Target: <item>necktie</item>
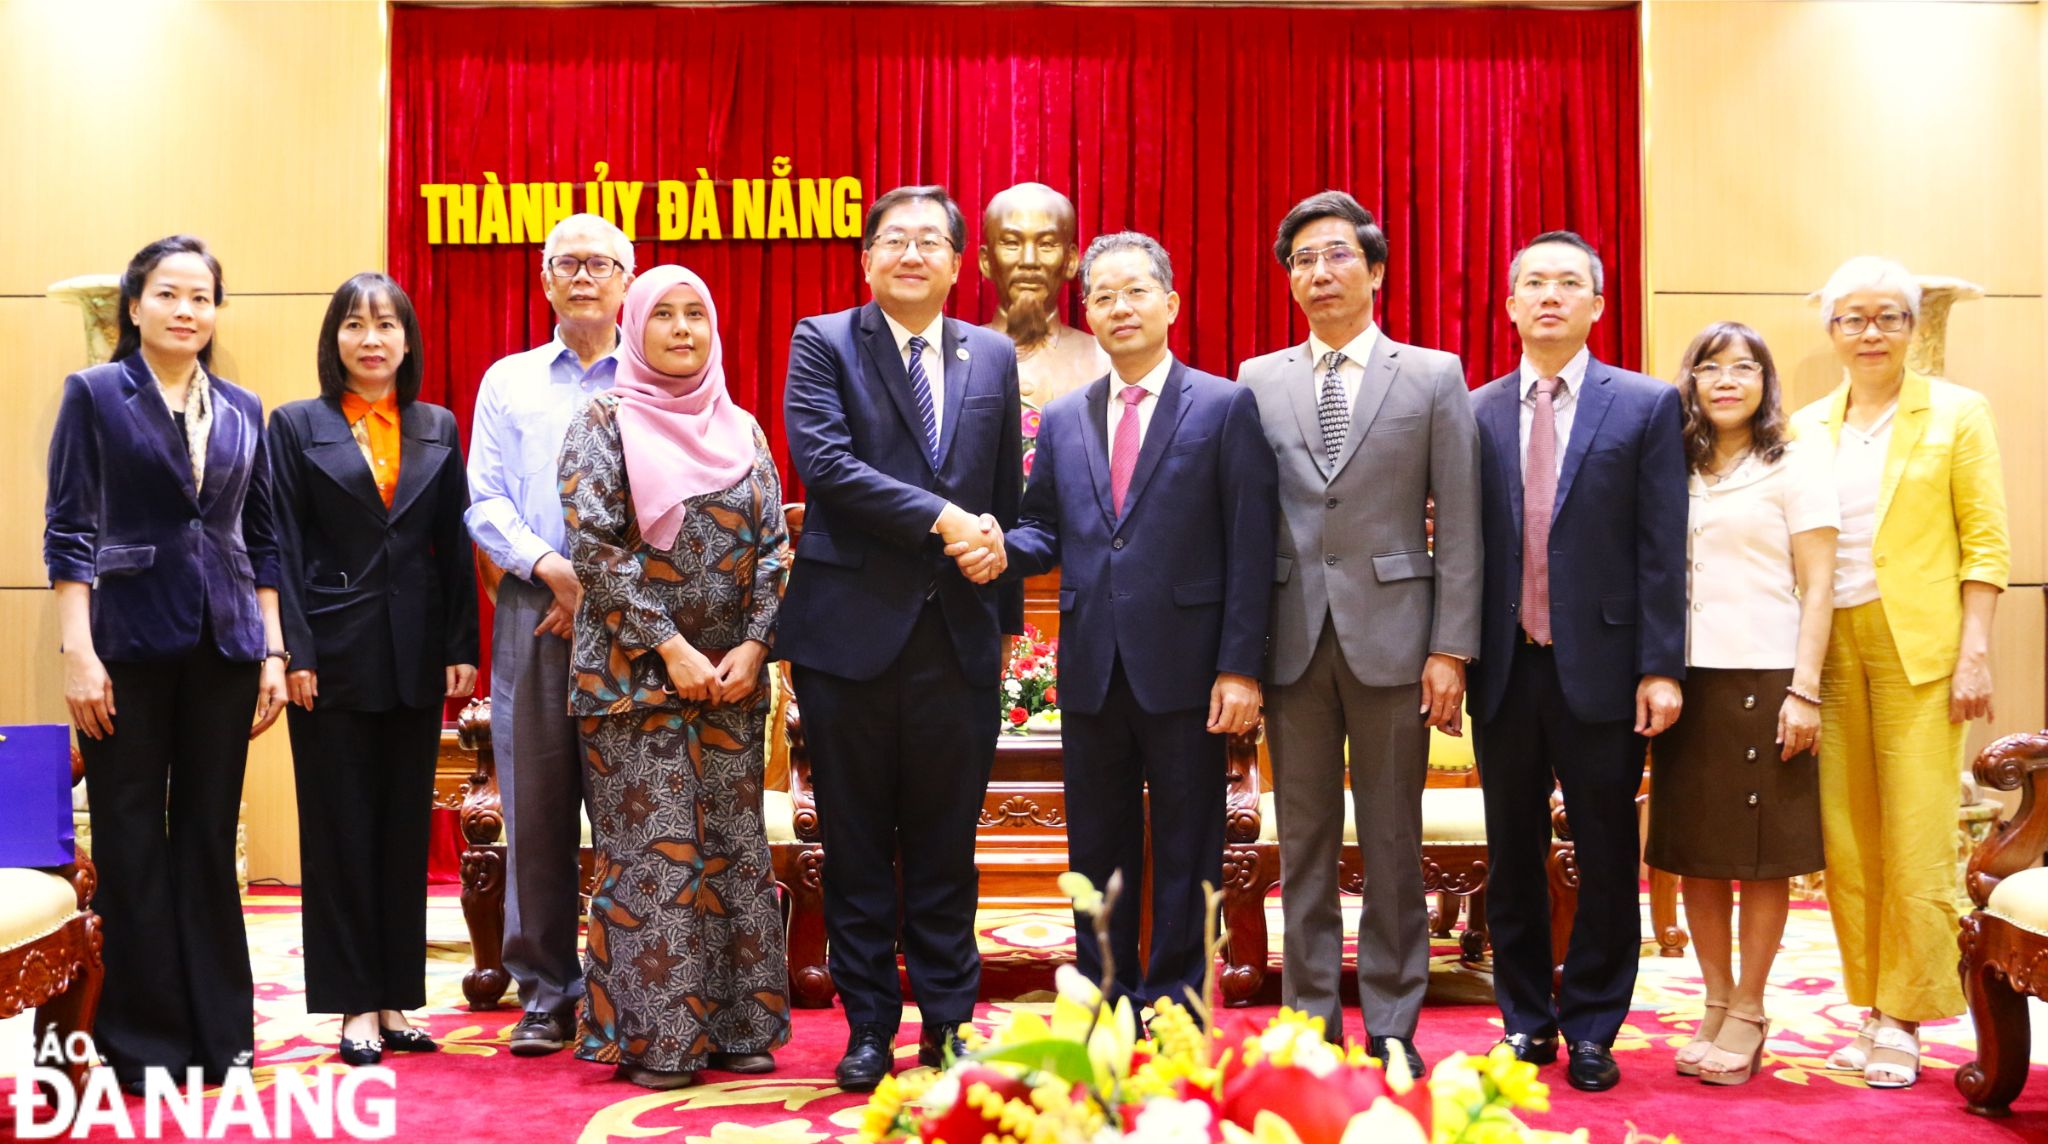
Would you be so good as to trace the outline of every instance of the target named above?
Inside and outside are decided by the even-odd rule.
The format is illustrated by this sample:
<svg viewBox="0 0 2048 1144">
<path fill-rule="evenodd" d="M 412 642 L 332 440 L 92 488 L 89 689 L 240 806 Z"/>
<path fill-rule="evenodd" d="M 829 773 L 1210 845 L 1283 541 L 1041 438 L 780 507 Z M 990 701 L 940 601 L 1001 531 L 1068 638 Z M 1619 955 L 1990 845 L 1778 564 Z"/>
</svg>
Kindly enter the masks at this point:
<svg viewBox="0 0 2048 1144">
<path fill-rule="evenodd" d="M 908 341 L 909 356 L 908 373 L 912 391 L 926 440 L 929 455 L 935 467 L 938 461 L 939 437 L 930 384 L 925 371 L 922 355 L 929 343 L 920 336 L 912 336 Z"/>
<path fill-rule="evenodd" d="M 1116 427 L 1111 457 L 1111 492 L 1114 512 L 1121 517 L 1129 486 L 1134 472 L 1140 447 L 1140 428 L 1138 404 L 1148 393 L 1142 385 L 1126 385 L 1117 394 L 1125 406 Z"/>
<path fill-rule="evenodd" d="M 1523 570 L 1520 607 L 1522 627 L 1535 642 L 1548 646 L 1552 641 L 1548 544 L 1557 486 L 1555 394 L 1561 378 L 1543 378 L 1535 383 L 1535 405 L 1528 444 L 1524 488 Z"/>
<path fill-rule="evenodd" d="M 1318 403 L 1318 417 L 1327 459 L 1332 465 L 1336 463 L 1346 440 L 1349 424 L 1349 412 L 1339 368 L 1346 356 L 1340 351 L 1332 351 L 1324 355 L 1322 362 L 1324 369 Z"/>
</svg>

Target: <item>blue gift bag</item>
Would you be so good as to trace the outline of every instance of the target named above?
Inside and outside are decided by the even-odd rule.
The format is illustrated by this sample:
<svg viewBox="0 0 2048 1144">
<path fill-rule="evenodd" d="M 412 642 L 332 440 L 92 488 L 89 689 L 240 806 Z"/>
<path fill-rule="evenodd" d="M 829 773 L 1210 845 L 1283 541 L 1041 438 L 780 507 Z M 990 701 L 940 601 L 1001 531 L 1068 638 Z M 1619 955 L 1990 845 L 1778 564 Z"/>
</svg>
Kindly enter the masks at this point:
<svg viewBox="0 0 2048 1144">
<path fill-rule="evenodd" d="M 75 860 L 69 726 L 59 725 L 0 726 L 0 867 L 51 867 L 65 865 Z"/>
</svg>

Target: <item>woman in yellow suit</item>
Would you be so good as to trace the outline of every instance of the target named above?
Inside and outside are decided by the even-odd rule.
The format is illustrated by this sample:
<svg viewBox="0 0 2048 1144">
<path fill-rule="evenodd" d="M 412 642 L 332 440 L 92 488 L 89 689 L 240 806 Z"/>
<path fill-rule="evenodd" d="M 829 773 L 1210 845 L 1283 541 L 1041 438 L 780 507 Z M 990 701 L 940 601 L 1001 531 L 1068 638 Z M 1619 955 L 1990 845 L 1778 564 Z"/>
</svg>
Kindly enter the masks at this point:
<svg viewBox="0 0 2048 1144">
<path fill-rule="evenodd" d="M 1921 291 L 1904 267 L 1882 259 L 1859 256 L 1837 270 L 1822 291 L 1822 314 L 1846 381 L 1793 419 L 1800 437 L 1832 442 L 1842 521 L 1834 582 L 1835 614 L 1823 672 L 1820 774 L 1828 895 L 1850 1002 L 1870 1010 L 1856 1041 L 1830 1056 L 1832 1068 L 1862 1072 L 1871 1088 L 1904 1088 L 1919 1076 L 1918 1023 L 1961 1014 L 1966 1008 L 1955 967 L 1959 919 L 1955 905 L 1955 823 L 1965 730 L 1969 720 L 1991 716 L 1990 642 L 1994 609 L 2010 572 L 2007 516 L 1991 411 L 1982 394 L 1905 367 Z"/>
</svg>

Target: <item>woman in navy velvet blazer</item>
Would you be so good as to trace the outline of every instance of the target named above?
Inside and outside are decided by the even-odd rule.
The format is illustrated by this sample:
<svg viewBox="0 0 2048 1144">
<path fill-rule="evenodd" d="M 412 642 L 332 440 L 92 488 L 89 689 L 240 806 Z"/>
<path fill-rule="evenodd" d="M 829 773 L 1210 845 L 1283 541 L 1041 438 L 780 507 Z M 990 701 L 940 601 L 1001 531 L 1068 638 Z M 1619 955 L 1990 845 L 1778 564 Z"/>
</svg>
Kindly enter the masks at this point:
<svg viewBox="0 0 2048 1144">
<path fill-rule="evenodd" d="M 105 920 L 106 982 L 95 1033 L 99 1050 L 125 1089 L 138 1090 L 148 1067 L 168 1068 L 182 1085 L 186 1068 L 199 1068 L 211 1084 L 254 1058 L 252 981 L 235 873 L 235 838 L 249 740 L 272 724 L 285 705 L 285 666 L 277 599 L 278 564 L 260 400 L 208 370 L 216 309 L 224 294 L 219 264 L 197 238 L 173 235 L 140 250 L 122 276 L 115 360 L 67 377 L 49 455 L 44 554 L 58 602 L 67 699 L 83 753 L 100 885 L 95 907 Z"/>
<path fill-rule="evenodd" d="M 435 1043 L 408 1023 L 403 1010 L 424 1005 L 425 899 L 433 778 L 445 699 L 469 695 L 476 679 L 477 608 L 471 551 L 463 520 L 469 499 L 457 425 L 448 409 L 418 400 L 423 356 L 414 308 L 395 281 L 366 272 L 341 285 L 327 309 L 316 354 L 322 396 L 281 405 L 271 416 L 270 440 L 282 565 L 282 610 L 293 708 L 288 714 L 300 813 L 308 1010 L 343 1015 L 340 1055 L 350 1065 L 378 1063 L 383 1051 L 433 1051 Z"/>
</svg>

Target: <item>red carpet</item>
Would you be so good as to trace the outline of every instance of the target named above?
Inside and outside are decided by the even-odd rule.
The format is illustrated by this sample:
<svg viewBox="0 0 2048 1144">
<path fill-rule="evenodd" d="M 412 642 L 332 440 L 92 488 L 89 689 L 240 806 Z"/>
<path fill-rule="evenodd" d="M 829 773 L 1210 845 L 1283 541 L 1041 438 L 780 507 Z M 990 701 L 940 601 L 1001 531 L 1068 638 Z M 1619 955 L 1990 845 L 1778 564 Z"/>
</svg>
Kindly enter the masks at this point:
<svg viewBox="0 0 2048 1144">
<path fill-rule="evenodd" d="M 2039 1065 L 2011 1120 L 1990 1122 L 1967 1114 L 1953 1086 L 1954 1069 L 1971 1058 L 1967 1021 L 1928 1027 L 1928 1064 L 1920 1085 L 1902 1092 L 1871 1092 L 1856 1078 L 1820 1070 L 1826 1053 L 1846 1040 L 1855 1020 L 1830 978 L 1832 949 L 1823 908 L 1796 908 L 1771 1003 L 1775 1027 L 1763 1076 L 1739 1089 L 1712 1089 L 1672 1074 L 1670 1049 L 1684 1040 L 1697 1011 L 1698 981 L 1692 959 L 1644 958 L 1635 1011 L 1615 1048 L 1625 1081 L 1607 1094 L 1580 1094 L 1564 1086 L 1562 1065 L 1544 1069 L 1555 1107 L 1531 1123 L 1550 1130 L 1589 1129 L 1592 1144 L 1619 1142 L 1628 1123 L 1658 1139 L 1675 1132 L 1683 1141 L 1835 1141 L 1877 1133 L 1918 1142 L 2048 1141 L 2048 1068 Z M 601 1142 L 652 1138 L 679 1144 L 811 1144 L 855 1139 L 864 1098 L 840 1093 L 829 1080 L 846 1030 L 838 1010 L 797 1011 L 794 1042 L 778 1053 L 778 1072 L 757 1078 L 704 1074 L 705 1084 L 673 1093 L 653 1093 L 611 1080 L 609 1068 L 576 1061 L 566 1052 L 542 1059 L 514 1059 L 505 1050 L 514 1010 L 472 1014 L 461 1008 L 458 982 L 469 951 L 453 894 L 437 888 L 431 901 L 428 1029 L 445 1045 L 441 1054 L 386 1057 L 396 1078 L 394 1139 L 458 1144 L 499 1140 Z M 298 902 L 295 890 L 257 890 L 246 902 L 258 981 L 258 1087 L 270 1087 L 278 1070 L 315 1070 L 333 1061 L 334 1018 L 308 1018 L 298 991 Z M 1483 981 L 1458 967 L 1448 945 L 1438 958 L 1417 1044 L 1431 1063 L 1456 1050 L 1481 1051 L 1500 1034 L 1493 1005 L 1435 998 L 1473 995 Z M 1036 915 L 984 915 L 988 981 L 1026 987 L 1044 982 L 1065 951 L 1063 917 Z M 976 1018 L 986 1032 L 1011 1008 L 1040 1005 L 1028 992 L 1014 1001 L 983 1005 Z M 917 1012 L 908 1010 L 897 1053 L 905 1068 L 913 1065 Z M 12 1138 L 12 1118 L 0 1105 L 0 1138 Z M 138 1129 L 142 1102 L 129 1101 Z M 1347 1032 L 1360 1036 L 1355 1009 Z M 237 1129 L 227 1139 L 261 1138 Z M 104 1128 L 85 1138 L 116 1139 Z M 1271 1007 L 1246 1011 L 1263 1021 Z"/>
</svg>

